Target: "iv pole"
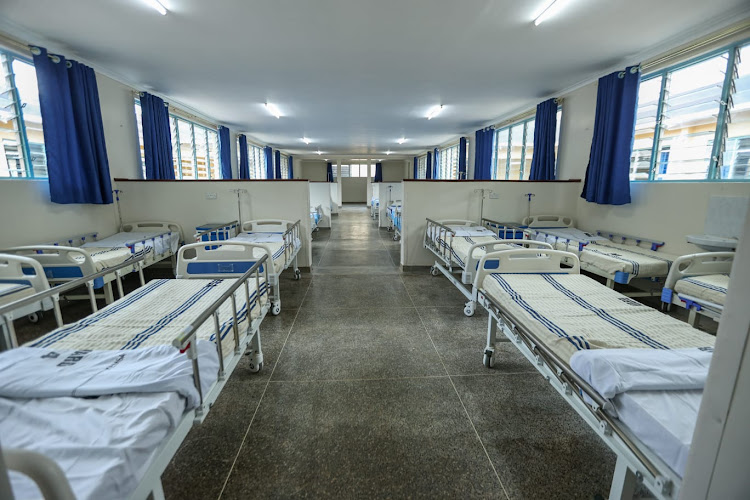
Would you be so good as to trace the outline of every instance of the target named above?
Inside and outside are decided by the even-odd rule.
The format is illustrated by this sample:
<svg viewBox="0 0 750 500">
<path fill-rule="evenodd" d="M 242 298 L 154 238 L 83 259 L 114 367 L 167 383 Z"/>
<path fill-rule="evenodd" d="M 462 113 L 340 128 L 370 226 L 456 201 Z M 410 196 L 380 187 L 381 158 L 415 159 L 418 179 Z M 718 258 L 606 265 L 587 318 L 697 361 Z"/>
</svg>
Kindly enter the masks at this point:
<svg viewBox="0 0 750 500">
<path fill-rule="evenodd" d="M 490 195 L 495 192 L 491 189 L 487 189 L 483 188 L 481 189 L 476 189 L 475 188 L 474 193 L 481 193 L 480 204 L 480 225 L 483 218 L 483 206 L 485 197 Z"/>
<path fill-rule="evenodd" d="M 240 230 L 242 229 L 243 219 L 242 221 L 241 210 L 241 193 L 245 193 L 249 192 L 245 189 L 234 189 L 230 191 L 237 194 L 238 223 L 240 224 Z"/>
<path fill-rule="evenodd" d="M 120 204 L 120 198 L 119 196 L 123 191 L 119 189 L 112 190 L 115 195 L 116 203 L 116 209 L 118 217 L 119 224 L 118 229 L 118 231 L 122 231 L 122 227 L 123 225 Z"/>
<path fill-rule="evenodd" d="M 535 195 L 534 193 L 526 193 L 522 195 L 528 199 L 527 212 L 527 218 L 528 220 L 531 216 L 531 198 L 536 196 Z"/>
</svg>

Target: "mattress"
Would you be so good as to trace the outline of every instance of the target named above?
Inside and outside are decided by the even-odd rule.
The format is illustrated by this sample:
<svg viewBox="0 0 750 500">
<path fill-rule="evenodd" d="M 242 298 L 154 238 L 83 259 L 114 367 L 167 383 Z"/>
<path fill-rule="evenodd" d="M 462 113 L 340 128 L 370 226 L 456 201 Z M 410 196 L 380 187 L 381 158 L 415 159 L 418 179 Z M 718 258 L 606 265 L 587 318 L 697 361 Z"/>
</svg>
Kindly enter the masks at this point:
<svg viewBox="0 0 750 500">
<path fill-rule="evenodd" d="M 243 232 L 232 238 L 227 242 L 236 241 L 257 244 L 265 246 L 271 252 L 273 261 L 273 270 L 274 274 L 278 274 L 282 272 L 287 264 L 285 256 L 285 251 L 288 246 L 285 242 L 282 233 L 259 232 Z M 257 248 L 253 250 L 253 257 L 258 259 L 267 254 L 262 249 Z M 296 251 L 301 246 L 301 242 L 298 240 L 293 243 Z"/>
<path fill-rule="evenodd" d="M 674 286 L 674 291 L 680 294 L 688 295 L 715 304 L 724 306 L 729 282 L 729 274 L 716 274 L 712 275 L 697 276 L 681 279 L 676 282 Z"/>
<path fill-rule="evenodd" d="M 174 339 L 199 315 L 222 295 L 236 280 L 191 279 L 179 280 L 162 279 L 153 281 L 82 320 L 55 330 L 36 340 L 26 344 L 27 346 L 63 349 L 116 350 L 135 349 L 148 346 L 171 344 Z M 219 314 L 223 353 L 226 358 L 233 353 L 234 343 L 231 301 L 227 300 L 219 309 Z M 243 285 L 235 293 L 236 298 L 239 332 L 241 339 L 248 326 L 248 315 Z M 210 317 L 197 331 L 197 339 L 215 341 L 214 321 Z M 250 316 L 255 319 L 261 316 L 260 307 L 251 304 Z M 267 297 L 266 283 L 261 280 L 261 302 L 265 304 Z M 255 286 L 250 282 L 251 301 L 255 296 Z"/>
<path fill-rule="evenodd" d="M 152 246 L 156 254 L 161 255 L 173 253 L 177 252 L 179 245 L 180 234 L 177 232 L 152 231 L 144 232 L 132 231 L 134 232 L 121 232 L 108 237 L 83 244 L 82 247 L 87 248 L 93 247 L 98 248 L 102 248 L 125 247 L 130 244 L 139 243 L 142 245 Z"/>
<path fill-rule="evenodd" d="M 456 232 L 456 236 L 452 237 L 452 246 L 450 238 L 446 241 L 439 236 L 436 239 L 436 244 L 445 249 L 450 249 L 452 260 L 458 264 L 461 268 L 465 268 L 468 257 L 469 250 L 473 244 L 486 244 L 495 242 L 502 239 L 490 230 L 477 226 L 448 226 Z M 474 250 L 473 255 L 475 259 L 481 258 L 486 252 L 485 247 L 479 247 Z M 511 249 L 512 245 L 505 245 L 497 247 L 496 250 Z"/>
<path fill-rule="evenodd" d="M 583 275 L 573 274 L 488 274 L 482 284 L 482 290 L 504 311 L 509 313 L 557 354 L 566 364 L 575 352 L 586 349 L 615 348 L 634 348 L 667 349 L 699 347 L 713 347 L 715 338 L 616 292 Z"/>
<path fill-rule="evenodd" d="M 0 306 L 8 304 L 32 295 L 36 293 L 32 287 L 28 285 L 13 283 L 6 283 L 0 282 Z"/>
<path fill-rule="evenodd" d="M 147 265 L 154 262 L 154 250 L 152 246 L 139 244 L 134 247 L 134 251 L 126 247 L 86 247 L 85 250 L 89 255 L 94 264 L 96 272 L 98 272 L 138 258 L 145 255 L 144 262 Z M 74 259 L 82 265 L 85 261 L 85 257 L 78 255 L 73 255 Z"/>
</svg>

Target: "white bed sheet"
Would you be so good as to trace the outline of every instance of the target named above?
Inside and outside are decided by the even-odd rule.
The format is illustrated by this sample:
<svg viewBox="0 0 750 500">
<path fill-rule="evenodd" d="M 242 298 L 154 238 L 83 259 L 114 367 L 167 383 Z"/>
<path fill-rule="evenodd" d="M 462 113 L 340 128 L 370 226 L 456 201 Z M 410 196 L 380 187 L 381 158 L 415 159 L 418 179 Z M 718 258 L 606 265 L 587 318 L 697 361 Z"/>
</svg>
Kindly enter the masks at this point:
<svg viewBox="0 0 750 500">
<path fill-rule="evenodd" d="M 680 294 L 684 294 L 716 304 L 720 305 L 724 305 L 726 298 L 730 278 L 728 274 L 717 274 L 713 275 L 695 276 L 678 280 L 674 286 L 674 291 Z"/>
<path fill-rule="evenodd" d="M 132 232 L 120 232 L 105 238 L 89 242 L 82 245 L 83 248 L 106 248 L 125 247 L 129 244 L 137 243 L 136 249 L 139 246 L 152 246 L 157 255 L 163 255 L 169 253 L 176 253 L 178 249 L 180 236 L 178 232 L 173 232 L 166 234 L 161 231 L 156 231 L 140 232 L 134 231 Z"/>
<path fill-rule="evenodd" d="M 465 268 L 471 246 L 477 244 L 492 243 L 502 238 L 488 230 L 483 231 L 477 226 L 447 226 L 456 231 L 457 235 L 452 238 L 452 246 L 450 237 L 447 242 L 438 236 L 436 244 L 443 248 L 450 248 L 453 261 L 458 264 L 461 268 Z M 480 259 L 486 252 L 484 247 L 477 247 L 473 253 L 474 259 Z M 502 245 L 504 246 L 495 248 L 495 250 L 501 250 L 514 248 L 510 245 Z M 473 234 L 472 236 L 458 236 L 458 234 Z"/>
<path fill-rule="evenodd" d="M 623 295 L 583 275 L 551 274 L 491 274 L 486 276 L 481 287 L 490 298 L 504 310 L 512 314 L 523 326 L 531 331 L 567 363 L 572 355 L 579 350 L 606 348 L 639 348 L 668 349 L 700 347 L 713 347 L 716 338 L 693 328 L 688 324 L 668 316 Z"/>
<path fill-rule="evenodd" d="M 236 241 L 263 245 L 270 250 L 273 260 L 273 270 L 274 274 L 279 274 L 284 270 L 285 264 L 285 251 L 287 247 L 281 233 L 259 232 L 243 232 L 234 237 L 227 240 L 226 244 L 231 244 L 231 241 Z M 261 249 L 253 249 L 253 258 L 260 258 L 267 253 Z M 300 249 L 301 243 L 298 239 L 294 244 L 296 249 Z"/>
<path fill-rule="evenodd" d="M 87 247 L 84 249 L 90 256 L 97 272 L 101 271 L 138 258 L 145 254 L 144 263 L 147 265 L 154 262 L 154 252 L 153 247 L 137 244 L 133 253 L 128 247 Z M 74 258 L 82 265 L 85 261 L 84 256 L 75 255 Z"/>
<path fill-rule="evenodd" d="M 108 350 L 133 349 L 149 346 L 169 344 L 204 310 L 224 293 L 235 280 L 215 280 L 203 279 L 175 280 L 164 279 L 153 281 L 84 319 L 58 329 L 26 345 L 33 347 L 42 347 L 62 349 L 91 349 Z M 233 320 L 231 303 L 228 299 L 219 309 L 222 337 L 222 347 L 225 358 L 231 355 L 234 349 Z M 237 307 L 239 335 L 243 338 L 248 325 L 244 291 L 244 285 L 235 292 Z M 197 339 L 215 341 L 214 321 L 210 318 L 198 330 Z M 261 279 L 261 303 L 266 304 L 268 296 L 266 284 Z M 251 318 L 258 318 L 261 313 L 260 307 L 251 306 Z M 255 293 L 254 280 L 250 282 L 251 301 Z"/>
</svg>

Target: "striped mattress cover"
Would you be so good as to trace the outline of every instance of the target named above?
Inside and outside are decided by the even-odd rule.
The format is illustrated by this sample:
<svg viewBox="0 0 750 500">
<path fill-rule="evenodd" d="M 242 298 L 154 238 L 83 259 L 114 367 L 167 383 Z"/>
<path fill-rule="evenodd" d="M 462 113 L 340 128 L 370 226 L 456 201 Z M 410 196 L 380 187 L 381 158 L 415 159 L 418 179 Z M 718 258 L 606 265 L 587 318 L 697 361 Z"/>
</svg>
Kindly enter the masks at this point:
<svg viewBox="0 0 750 500">
<path fill-rule="evenodd" d="M 502 239 L 498 235 L 487 229 L 476 226 L 452 226 L 451 224 L 450 228 L 457 232 L 452 241 L 452 247 L 449 242 L 452 240 L 446 241 L 438 235 L 434 239 L 436 244 L 443 249 L 450 249 L 452 260 L 464 269 L 468 260 L 470 247 L 475 244 L 492 243 Z M 486 253 L 484 247 L 478 247 L 474 252 L 474 258 L 479 259 Z M 504 245 L 495 249 L 496 250 L 511 249 L 512 245 Z"/>
<path fill-rule="evenodd" d="M 610 275 L 616 272 L 627 273 L 634 277 L 665 277 L 668 273 L 672 263 L 678 257 L 673 255 L 636 246 L 616 243 L 609 241 L 591 241 L 583 250 L 580 256 L 581 264 L 588 264 Z"/>
<path fill-rule="evenodd" d="M 97 272 L 138 258 L 145 254 L 144 264 L 149 265 L 155 261 L 155 255 L 153 246 L 137 244 L 134 248 L 134 251 L 127 247 L 85 247 L 85 251 L 89 254 L 93 262 Z M 81 264 L 85 263 L 85 257 L 78 255 L 74 255 L 73 258 Z"/>
<path fill-rule="evenodd" d="M 171 344 L 181 331 L 228 289 L 235 280 L 185 279 L 160 279 L 151 282 L 93 314 L 77 322 L 62 327 L 26 345 L 32 347 L 52 347 L 60 349 L 126 350 L 149 346 Z M 227 300 L 219 309 L 223 352 L 225 357 L 233 353 L 234 343 L 231 301 Z M 240 339 L 248 326 L 244 286 L 235 291 Z M 198 339 L 215 341 L 214 321 L 210 317 L 200 328 L 197 335 Z M 251 302 L 251 319 L 259 318 L 263 312 Z M 267 303 L 267 286 L 261 279 L 261 303 Z M 250 285 L 251 301 L 256 296 L 255 285 L 251 280 Z"/>
<path fill-rule="evenodd" d="M 226 242 L 236 241 L 257 244 L 265 246 L 271 251 L 273 260 L 273 270 L 274 274 L 280 274 L 284 269 L 286 264 L 285 259 L 285 251 L 289 245 L 285 244 L 283 237 L 281 233 L 254 232 L 243 232 L 228 240 Z M 258 259 L 267 254 L 261 249 L 253 249 L 253 257 Z M 302 243 L 298 240 L 293 243 L 295 249 L 299 249 Z"/>
<path fill-rule="evenodd" d="M 16 301 L 35 294 L 36 292 L 31 286 L 17 283 L 8 283 L 0 282 L 0 306 Z"/>
<path fill-rule="evenodd" d="M 728 274 L 717 274 L 711 275 L 695 276 L 678 280 L 674 286 L 674 291 L 680 294 L 688 295 L 709 302 L 723 306 L 726 298 L 730 278 Z"/>
<path fill-rule="evenodd" d="M 482 284 L 483 291 L 504 311 L 508 312 L 557 354 L 566 364 L 575 352 L 585 349 L 616 348 L 636 348 L 669 349 L 699 347 L 713 347 L 715 338 L 690 326 L 686 323 L 670 317 L 623 295 L 583 275 L 553 274 L 498 274 L 487 274 Z"/>
</svg>

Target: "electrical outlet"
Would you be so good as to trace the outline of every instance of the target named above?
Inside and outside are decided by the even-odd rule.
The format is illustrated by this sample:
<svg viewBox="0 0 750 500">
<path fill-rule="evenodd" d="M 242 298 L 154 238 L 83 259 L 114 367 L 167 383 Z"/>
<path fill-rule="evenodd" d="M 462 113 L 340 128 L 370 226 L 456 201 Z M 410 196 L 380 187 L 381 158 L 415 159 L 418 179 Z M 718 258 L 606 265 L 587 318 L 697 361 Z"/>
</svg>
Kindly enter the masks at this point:
<svg viewBox="0 0 750 500">
<path fill-rule="evenodd" d="M 489 194 L 489 198 L 492 199 L 499 199 L 499 194 L 494 192 L 493 192 Z"/>
<path fill-rule="evenodd" d="M 216 200 L 217 198 L 217 193 L 213 192 L 206 192 L 205 196 L 207 200 Z"/>
</svg>

